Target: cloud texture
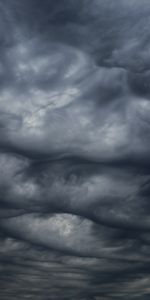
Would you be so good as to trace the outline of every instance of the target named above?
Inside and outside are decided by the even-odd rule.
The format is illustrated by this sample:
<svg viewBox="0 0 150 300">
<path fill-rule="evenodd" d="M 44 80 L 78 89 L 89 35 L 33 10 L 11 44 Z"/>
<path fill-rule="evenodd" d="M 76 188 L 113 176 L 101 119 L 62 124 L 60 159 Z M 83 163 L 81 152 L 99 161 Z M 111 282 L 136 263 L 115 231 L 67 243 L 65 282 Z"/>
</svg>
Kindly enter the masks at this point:
<svg viewBox="0 0 150 300">
<path fill-rule="evenodd" d="M 150 4 L 148 0 L 92 0 L 63 0 L 59 1 L 47 0 L 0 0 L 0 173 L 0 299 L 5 300 L 27 299 L 48 300 L 126 300 L 148 300 L 150 295 L 150 172 L 150 47 Z"/>
</svg>

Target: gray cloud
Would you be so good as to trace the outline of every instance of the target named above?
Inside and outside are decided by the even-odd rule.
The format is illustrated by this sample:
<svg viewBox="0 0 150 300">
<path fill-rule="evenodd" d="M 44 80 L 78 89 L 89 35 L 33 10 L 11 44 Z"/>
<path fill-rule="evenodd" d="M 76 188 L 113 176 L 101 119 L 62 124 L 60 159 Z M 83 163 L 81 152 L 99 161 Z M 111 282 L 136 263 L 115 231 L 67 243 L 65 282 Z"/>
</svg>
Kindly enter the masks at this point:
<svg viewBox="0 0 150 300">
<path fill-rule="evenodd" d="M 62 1 L 44 0 L 11 1 L 0 2 L 0 116 L 0 229 L 0 296 L 1 300 L 35 298 L 40 300 L 59 299 L 99 300 L 126 299 L 149 299 L 150 267 L 150 240 L 149 236 L 150 226 L 149 214 L 150 210 L 149 199 L 150 192 L 149 127 L 150 96 L 149 79 L 149 22 L 150 5 L 148 0 L 117 1 L 103 0 Z"/>
</svg>

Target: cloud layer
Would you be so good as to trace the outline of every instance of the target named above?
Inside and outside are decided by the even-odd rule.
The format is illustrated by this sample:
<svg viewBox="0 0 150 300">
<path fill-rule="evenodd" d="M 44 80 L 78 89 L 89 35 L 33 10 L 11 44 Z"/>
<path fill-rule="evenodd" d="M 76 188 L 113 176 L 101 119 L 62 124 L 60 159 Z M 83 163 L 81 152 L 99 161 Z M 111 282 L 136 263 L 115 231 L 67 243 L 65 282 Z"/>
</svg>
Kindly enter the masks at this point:
<svg viewBox="0 0 150 300">
<path fill-rule="evenodd" d="M 150 144 L 150 83 L 150 58 L 149 25 L 150 4 L 148 0 L 116 0 L 70 1 L 36 0 L 7 0 L 0 3 L 0 99 L 0 196 L 0 300 L 27 299 L 47 300 L 51 299 L 62 300 L 106 300 L 111 299 L 148 300 L 150 293 L 150 206 L 149 202 L 150 190 L 150 160 L 149 156 Z"/>
</svg>

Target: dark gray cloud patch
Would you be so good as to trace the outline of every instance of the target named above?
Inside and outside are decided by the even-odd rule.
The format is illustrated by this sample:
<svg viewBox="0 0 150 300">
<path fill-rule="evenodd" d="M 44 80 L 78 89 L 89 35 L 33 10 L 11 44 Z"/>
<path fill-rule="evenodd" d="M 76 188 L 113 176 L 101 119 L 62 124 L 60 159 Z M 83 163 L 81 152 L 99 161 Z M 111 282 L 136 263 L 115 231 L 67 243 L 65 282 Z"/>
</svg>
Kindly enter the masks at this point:
<svg viewBox="0 0 150 300">
<path fill-rule="evenodd" d="M 18 299 L 36 299 L 76 300 L 149 299 L 150 267 L 150 240 L 149 236 L 150 226 L 149 214 L 150 178 L 149 142 L 150 126 L 149 113 L 150 109 L 149 66 L 149 22 L 150 5 L 148 0 L 116 1 L 104 0 L 60 1 L 47 0 L 7 1 L 0 4 L 0 177 L 0 296 L 1 300 Z"/>
</svg>

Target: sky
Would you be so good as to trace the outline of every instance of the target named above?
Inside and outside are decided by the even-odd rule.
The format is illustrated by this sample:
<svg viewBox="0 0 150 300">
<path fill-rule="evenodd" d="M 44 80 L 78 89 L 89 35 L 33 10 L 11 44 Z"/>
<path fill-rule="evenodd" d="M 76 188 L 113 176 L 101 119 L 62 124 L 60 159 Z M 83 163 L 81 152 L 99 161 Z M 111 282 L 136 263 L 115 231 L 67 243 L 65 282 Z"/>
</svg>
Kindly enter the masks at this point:
<svg viewBox="0 0 150 300">
<path fill-rule="evenodd" d="M 150 294 L 150 139 L 150 0 L 145 0 L 0 0 L 0 184 L 0 300 L 30 299 L 45 300 L 149 300 Z"/>
</svg>

